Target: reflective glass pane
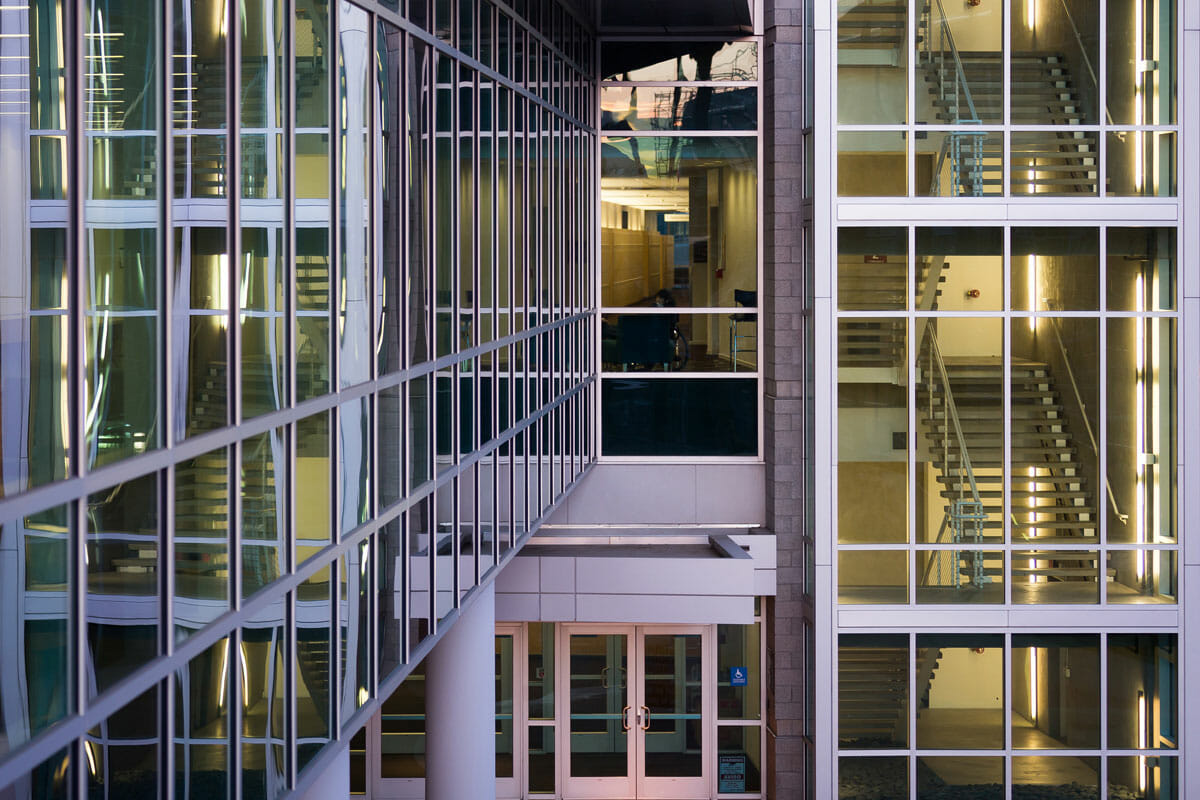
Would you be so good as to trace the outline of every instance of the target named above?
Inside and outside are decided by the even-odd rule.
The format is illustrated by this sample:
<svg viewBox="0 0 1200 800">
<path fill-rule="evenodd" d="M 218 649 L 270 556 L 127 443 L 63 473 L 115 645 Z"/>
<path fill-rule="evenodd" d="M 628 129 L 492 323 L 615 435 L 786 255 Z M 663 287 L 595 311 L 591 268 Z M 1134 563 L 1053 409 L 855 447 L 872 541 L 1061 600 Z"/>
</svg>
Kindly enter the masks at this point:
<svg viewBox="0 0 1200 800">
<path fill-rule="evenodd" d="M 1014 635 L 1012 639 L 1011 672 L 1012 715 L 1011 720 L 1012 746 L 1016 749 L 1076 749 L 1097 748 L 1100 744 L 1100 658 L 1099 637 L 1095 635 Z M 1014 759 L 1014 784 L 1025 782 L 1019 779 L 1018 762 L 1022 759 Z M 1060 763 L 1067 764 L 1074 759 L 1066 759 Z M 1051 776 L 1057 777 L 1054 771 L 1048 771 Z M 1056 781 L 1065 784 L 1070 780 Z"/>
<path fill-rule="evenodd" d="M 902 124 L 907 121 L 908 11 L 906 4 L 882 0 L 837 0 L 838 122 L 844 124 Z"/>
<path fill-rule="evenodd" d="M 603 381 L 604 404 L 602 410 L 603 452 L 608 455 L 754 455 L 758 452 L 756 380 L 737 378 L 689 379 L 613 378 Z"/>
<path fill-rule="evenodd" d="M 1177 800 L 1180 796 L 1179 758 L 1166 757 L 1109 757 L 1108 762 L 1108 797 L 1114 800 L 1118 798 L 1133 800 Z"/>
<path fill-rule="evenodd" d="M 529 699 L 530 705 L 528 715 L 530 719 L 554 720 L 554 688 L 555 684 L 554 655 L 554 623 L 531 623 L 527 627 Z"/>
<path fill-rule="evenodd" d="M 224 637 L 176 672 L 175 691 L 175 796 L 187 800 L 228 797 L 228 771 L 230 756 L 230 706 L 238 654 L 231 651 L 230 639 Z"/>
<path fill-rule="evenodd" d="M 916 263 L 913 273 L 913 294 L 915 307 L 921 311 L 999 311 L 1004 306 L 1003 229 L 987 227 L 960 228 L 940 227 L 936 228 L 918 228 L 916 232 Z M 987 355 L 998 355 L 990 336 L 984 335 L 979 347 L 988 347 Z M 1000 335 L 999 319 L 982 324 L 995 327 L 994 337 Z M 923 349 L 925 342 L 918 336 L 918 343 Z"/>
<path fill-rule="evenodd" d="M 838 761 L 838 800 L 855 800 L 864 796 L 900 800 L 909 797 L 909 781 L 907 759 L 894 757 L 840 757 Z"/>
<path fill-rule="evenodd" d="M 1018 2 L 1012 4 L 1010 73 L 1012 90 L 1011 101 L 1011 123 L 1023 125 L 1073 125 L 1098 123 L 1100 58 L 1099 34 L 1101 10 L 1101 0 L 1076 0 L 1070 3 Z"/>
<path fill-rule="evenodd" d="M 1099 776 L 1100 758 L 1073 757 L 1019 756 L 1012 759 L 1012 785 L 1010 797 L 1014 800 L 1038 800 L 1048 795 L 1054 797 L 1065 796 L 1067 792 L 1083 793 L 1087 796 L 1099 796 Z"/>
<path fill-rule="evenodd" d="M 757 126 L 758 92 L 756 88 L 697 86 L 649 87 L 609 86 L 601 90 L 602 129 L 650 131 L 673 130 L 755 130 Z"/>
<path fill-rule="evenodd" d="M 242 795 L 247 800 L 268 800 L 281 794 L 286 786 L 285 736 L 286 698 L 284 669 L 285 629 L 279 624 L 262 627 L 242 628 L 240 668 L 243 672 L 241 679 L 244 707 L 242 721 Z M 274 607 L 282 612 L 282 604 Z"/>
<path fill-rule="evenodd" d="M 431 549 L 432 545 L 432 499 L 427 496 L 418 502 L 406 512 L 408 536 L 409 577 L 408 598 L 409 633 L 408 644 L 410 650 L 430 634 L 432 626 L 432 595 L 430 590 L 432 579 Z"/>
<path fill-rule="evenodd" d="M 71 582 L 69 506 L 59 506 L 36 515 L 6 521 L 0 528 L 0 544 L 5 552 L 13 555 L 12 564 L 24 574 L 24 580 L 8 580 L 0 584 L 7 613 L 4 624 L 10 626 L 7 640 L 12 658 L 5 673 L 12 676 L 13 693 L 3 696 L 4 712 L 0 752 L 7 753 L 65 716 L 74 705 L 69 678 L 75 673 L 70 660 L 74 658 L 70 596 Z M 31 615 L 26 609 L 34 606 L 39 612 Z"/>
<path fill-rule="evenodd" d="M 178 640 L 199 629 L 225 611 L 229 602 L 229 461 L 226 449 L 218 449 L 178 464 L 175 469 L 175 543 L 174 547 L 175 597 L 175 634 Z"/>
<path fill-rule="evenodd" d="M 1010 190 L 1013 196 L 1097 196 L 1099 177 L 1099 135 L 1094 131 L 1060 130 L 1043 132 L 1015 132 L 1010 135 Z"/>
<path fill-rule="evenodd" d="M 1172 228 L 1151 228 L 1108 228 L 1107 233 L 1107 260 L 1105 265 L 1108 309 L 1129 311 L 1140 310 L 1151 311 L 1173 310 L 1176 306 L 1176 285 L 1178 270 L 1176 251 L 1176 230 Z"/>
<path fill-rule="evenodd" d="M 380 772 L 382 778 L 425 778 L 425 664 L 418 664 L 392 695 L 383 702 L 381 713 Z"/>
<path fill-rule="evenodd" d="M 336 665 L 331 644 L 331 566 L 324 566 L 298 587 L 295 595 L 296 615 L 296 658 L 295 662 L 297 759 L 298 769 L 303 769 L 329 740 L 331 733 L 331 689 L 336 689 L 333 680 L 333 670 Z"/>
<path fill-rule="evenodd" d="M 0 348 L 4 352 L 5 376 L 2 390 L 4 442 L 0 467 L 0 497 L 67 476 L 67 445 L 72 422 L 67 406 L 67 376 L 68 354 L 67 311 L 69 294 L 66 279 L 68 206 L 67 201 L 65 115 L 67 92 L 61 77 L 66 53 L 63 44 L 64 9 L 59 3 L 8 4 L 0 15 L 0 41 L 5 41 L 4 74 L 0 99 L 0 116 L 5 134 L 5 179 L 0 186 L 0 253 L 0 282 L 4 287 Z M 30 130 L 57 131 L 64 135 L 42 137 L 29 135 Z M 31 200 L 39 200 L 36 212 Z"/>
<path fill-rule="evenodd" d="M 907 231 L 902 228 L 841 228 L 838 232 L 838 308 L 844 310 L 906 309 L 907 265 Z"/>
<path fill-rule="evenodd" d="M 1004 799 L 1004 762 L 1002 758 L 966 757 L 927 757 L 917 759 L 917 781 L 916 794 L 917 800 L 1000 800 Z"/>
<path fill-rule="evenodd" d="M 365 522 L 371 513 L 372 505 L 371 418 L 369 397 L 341 405 L 338 414 L 339 433 L 338 444 L 340 491 L 340 533 L 344 535 Z"/>
<path fill-rule="evenodd" d="M 398 668 L 405 663 L 404 642 L 407 600 L 403 558 L 403 516 L 385 525 L 377 535 L 377 545 L 376 584 L 378 588 L 378 629 L 376 634 L 379 650 L 378 668 L 380 682 L 384 681 Z"/>
<path fill-rule="evenodd" d="M 865 196 L 906 196 L 908 192 L 907 146 L 904 132 L 895 131 L 847 132 L 838 133 L 837 173 L 838 177 L 837 195 L 842 197 Z"/>
<path fill-rule="evenodd" d="M 1179 739 L 1178 718 L 1178 638 L 1172 634 L 1109 634 L 1107 641 L 1108 675 L 1107 699 L 1108 717 L 1108 748 L 1113 749 L 1154 749 L 1177 748 Z"/>
<path fill-rule="evenodd" d="M 556 766 L 555 761 L 555 727 L 530 726 L 528 730 L 528 772 L 529 788 L 531 792 L 553 793 L 555 789 Z"/>
<path fill-rule="evenodd" d="M 496 712 L 496 774 L 498 778 L 513 777 L 514 773 L 514 664 L 513 637 L 509 635 L 496 635 L 495 640 Z"/>
<path fill-rule="evenodd" d="M 339 41 L 338 84 L 339 88 L 339 166 L 338 195 L 340 234 L 338 333 L 340 385 L 344 388 L 370 379 L 372 375 L 372 353 L 371 250 L 371 240 L 368 227 L 371 215 L 370 184 L 371 177 L 369 133 L 371 125 L 371 103 L 372 89 L 369 15 L 363 10 L 348 4 L 338 13 Z"/>
<path fill-rule="evenodd" d="M 401 179 L 401 159 L 405 143 L 400 132 L 404 110 L 400 108 L 402 43 L 400 30 L 380 22 L 376 34 L 376 81 L 379 93 L 376 110 L 379 119 L 375 145 L 378 156 L 374 180 L 381 197 L 379 207 L 383 220 L 403 220 L 403 189 Z M 402 259 L 403 226 L 394 223 L 384 224 L 377 222 L 374 227 L 375 251 L 378 255 L 374 270 L 375 315 L 377 328 L 376 345 L 378 375 L 385 375 L 399 369 L 404 359 L 402 317 L 405 295 Z"/>
<path fill-rule="evenodd" d="M 332 523 L 330 508 L 332 490 L 331 472 L 332 446 L 328 414 L 321 413 L 296 422 L 296 449 L 295 468 L 296 498 L 296 562 L 297 566 L 329 542 Z"/>
<path fill-rule="evenodd" d="M 628 660 L 628 636 L 612 634 L 608 635 L 570 635 L 569 640 L 570 678 L 570 738 L 571 746 L 569 772 L 571 777 L 615 777 L 629 775 L 629 737 L 624 727 L 628 722 L 629 693 L 627 664 Z"/>
<path fill-rule="evenodd" d="M 1174 197 L 1177 192 L 1177 171 L 1176 134 L 1172 132 L 1150 131 L 1110 131 L 1107 136 L 1106 163 L 1106 191 L 1111 196 L 1141 196 Z"/>
<path fill-rule="evenodd" d="M 843 604 L 903 604 L 908 602 L 908 565 L 907 550 L 843 550 L 838 553 L 838 603 Z"/>
<path fill-rule="evenodd" d="M 757 290 L 757 159 L 755 137 L 680 138 L 605 138 L 602 143 L 601 212 L 601 301 L 604 306 L 676 305 L 702 307 L 748 305 L 737 298 Z"/>
<path fill-rule="evenodd" d="M 916 599 L 919 604 L 1004 603 L 1004 556 L 1002 552 L 968 548 L 958 549 L 940 548 L 916 551 Z"/>
<path fill-rule="evenodd" d="M 1179 552 L 1173 549 L 1144 548 L 1140 549 L 1109 550 L 1109 570 L 1112 580 L 1108 585 L 1108 602 L 1140 604 L 1151 603 L 1175 603 L 1179 601 L 1178 569 Z"/>
<path fill-rule="evenodd" d="M 918 634 L 915 671 L 917 704 L 916 747 L 926 749 L 1000 749 L 1004 747 L 1004 641 L 1001 635 L 962 635 Z"/>
<path fill-rule="evenodd" d="M 175 317 L 176 341 L 173 355 L 179 375 L 176 386 L 176 435 L 181 438 L 225 426 L 230 418 L 228 355 L 229 264 L 225 227 L 177 227 L 175 235 L 176 281 Z M 185 290 L 190 298 L 184 305 L 182 294 Z"/>
<path fill-rule="evenodd" d="M 430 318 L 431 289 L 430 285 L 428 251 L 428 226 L 430 179 L 428 166 L 430 119 L 429 83 L 430 79 L 430 50 L 415 37 L 407 37 L 405 74 L 406 82 L 405 134 L 406 138 L 407 170 L 406 198 L 408 217 L 406 293 L 408 297 L 407 322 L 407 351 L 413 365 L 429 359 L 431 345 Z"/>
<path fill-rule="evenodd" d="M 1175 377 L 1176 373 L 1176 320 L 1138 316 L 1107 321 L 1106 427 L 1107 437 L 1107 477 L 1113 495 L 1108 507 L 1108 541 L 1127 543 L 1175 543 L 1177 531 L 1176 442 L 1177 433 Z"/>
<path fill-rule="evenodd" d="M 601 66 L 605 81 L 723 81 L 758 80 L 758 44 L 753 41 L 725 42 L 682 42 L 676 41 L 657 43 L 615 41 L 603 43 L 601 50 Z"/>
<path fill-rule="evenodd" d="M 1011 234 L 1011 259 L 1010 274 L 1011 308 L 1021 311 L 1093 311 L 1099 309 L 1099 236 L 1096 228 L 1041 227 L 1037 228 L 1013 228 Z M 1037 326 L 1031 322 L 1030 333 L 1038 333 Z M 1086 351 L 1077 351 L 1077 357 L 1084 359 Z"/>
<path fill-rule="evenodd" d="M 760 672 L 760 627 L 755 625 L 719 625 L 717 629 L 717 706 L 719 719 L 755 720 L 760 718 L 761 677 Z"/>
<path fill-rule="evenodd" d="M 88 796 L 155 797 L 158 782 L 159 726 L 158 688 L 154 687 L 129 703 L 90 731 L 84 738 L 85 757 L 88 765 Z M 33 797 L 52 797 L 58 795 L 50 794 L 42 795 L 35 791 Z"/>
<path fill-rule="evenodd" d="M 601 319 L 602 352 L 601 363 L 603 371 L 624 372 L 752 372 L 756 369 L 758 316 L 753 309 L 757 292 L 744 292 L 744 299 L 752 310 L 719 315 L 665 312 L 649 314 L 606 314 Z"/>
<path fill-rule="evenodd" d="M 903 318 L 842 319 L 838 323 L 838 541 L 853 543 L 900 543 L 908 541 L 909 496 L 908 459 L 907 323 Z"/>
<path fill-rule="evenodd" d="M 286 378 L 289 360 L 286 351 L 286 280 L 283 230 L 276 227 L 252 228 L 242 227 L 242 254 L 240 312 L 242 359 L 242 417 L 247 419 L 281 408 L 285 405 Z"/>
<path fill-rule="evenodd" d="M 757 726 L 734 727 L 730 726 L 720 726 L 717 730 L 717 756 L 718 792 L 754 792 L 761 791 L 764 765 L 762 758 L 761 737 L 761 728 Z"/>
<path fill-rule="evenodd" d="M 918 67 L 918 94 L 929 92 L 930 102 L 917 107 L 917 124 L 998 124 L 1004 121 L 1003 79 L 1005 62 L 1003 58 L 1004 22 L 1003 8 L 988 9 L 987 13 L 972 13 L 975 9 L 935 3 L 921 22 L 919 34 L 913 43 Z"/>
<path fill-rule="evenodd" d="M 1177 111 L 1177 13 L 1175 0 L 1110 0 L 1107 4 L 1105 39 L 1108 111 L 1117 124 L 1166 125 L 1175 123 Z"/>
<path fill-rule="evenodd" d="M 286 518 L 286 441 L 283 429 L 274 429 L 266 433 L 248 438 L 242 443 L 241 487 L 242 535 L 242 595 L 246 597 L 275 580 L 285 571 L 287 562 L 286 541 L 282 525 Z"/>
</svg>

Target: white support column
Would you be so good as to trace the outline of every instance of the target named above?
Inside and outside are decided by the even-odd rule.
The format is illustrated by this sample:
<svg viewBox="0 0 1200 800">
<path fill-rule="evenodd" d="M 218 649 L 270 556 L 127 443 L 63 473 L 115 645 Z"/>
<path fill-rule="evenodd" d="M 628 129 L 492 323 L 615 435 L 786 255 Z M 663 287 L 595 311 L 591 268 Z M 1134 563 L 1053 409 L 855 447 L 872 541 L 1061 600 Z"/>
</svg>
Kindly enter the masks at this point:
<svg viewBox="0 0 1200 800">
<path fill-rule="evenodd" d="M 495 685 L 494 665 L 495 601 L 494 584 L 489 584 L 463 616 L 458 619 L 447 634 L 434 648 L 426 660 L 426 743 L 427 747 L 426 800 L 486 800 L 495 797 Z"/>
</svg>

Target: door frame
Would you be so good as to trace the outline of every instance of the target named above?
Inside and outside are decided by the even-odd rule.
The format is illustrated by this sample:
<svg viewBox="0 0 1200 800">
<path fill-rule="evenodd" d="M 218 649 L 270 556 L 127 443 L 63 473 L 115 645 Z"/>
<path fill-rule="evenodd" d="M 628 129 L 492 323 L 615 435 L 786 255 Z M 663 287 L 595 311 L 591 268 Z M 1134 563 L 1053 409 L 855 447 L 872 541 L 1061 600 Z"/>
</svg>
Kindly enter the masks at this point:
<svg viewBox="0 0 1200 800">
<path fill-rule="evenodd" d="M 563 800 L 592 800 L 617 797 L 641 800 L 699 800 L 716 796 L 713 770 L 716 727 L 716 671 L 714 645 L 716 626 L 703 624 L 561 623 L 556 626 L 556 693 L 560 700 L 556 704 L 557 783 Z M 628 776 L 621 778 L 570 778 L 570 639 L 571 635 L 625 635 L 630 736 L 627 748 Z M 697 777 L 673 778 L 647 778 L 644 773 L 646 734 L 641 725 L 640 707 L 645 706 L 645 635 L 697 635 L 701 636 L 701 712 L 702 716 L 701 775 Z"/>
</svg>

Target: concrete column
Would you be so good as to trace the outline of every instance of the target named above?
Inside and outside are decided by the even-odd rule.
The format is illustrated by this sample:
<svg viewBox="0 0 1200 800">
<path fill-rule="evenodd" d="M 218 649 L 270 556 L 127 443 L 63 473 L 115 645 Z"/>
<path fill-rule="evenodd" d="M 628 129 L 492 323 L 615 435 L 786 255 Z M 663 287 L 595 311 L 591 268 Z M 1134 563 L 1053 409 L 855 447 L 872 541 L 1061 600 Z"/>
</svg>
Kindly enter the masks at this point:
<svg viewBox="0 0 1200 800">
<path fill-rule="evenodd" d="M 435 647 L 426 660 L 426 800 L 495 800 L 495 677 L 494 672 L 495 594 L 493 584 L 481 590 L 480 595 Z"/>
</svg>

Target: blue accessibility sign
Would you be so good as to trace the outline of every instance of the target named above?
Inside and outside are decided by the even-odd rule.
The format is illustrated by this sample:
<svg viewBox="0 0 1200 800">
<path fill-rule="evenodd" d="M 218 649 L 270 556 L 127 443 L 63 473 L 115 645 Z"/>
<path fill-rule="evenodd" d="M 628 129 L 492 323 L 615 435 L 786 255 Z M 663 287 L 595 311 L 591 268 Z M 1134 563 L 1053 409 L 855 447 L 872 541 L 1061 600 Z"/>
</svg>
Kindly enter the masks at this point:
<svg viewBox="0 0 1200 800">
<path fill-rule="evenodd" d="M 735 687 L 740 686 L 747 686 L 748 672 L 747 668 L 743 666 L 735 666 L 730 668 L 730 685 Z"/>
</svg>

